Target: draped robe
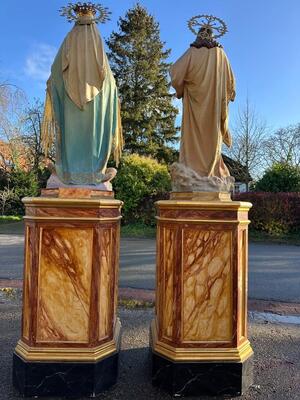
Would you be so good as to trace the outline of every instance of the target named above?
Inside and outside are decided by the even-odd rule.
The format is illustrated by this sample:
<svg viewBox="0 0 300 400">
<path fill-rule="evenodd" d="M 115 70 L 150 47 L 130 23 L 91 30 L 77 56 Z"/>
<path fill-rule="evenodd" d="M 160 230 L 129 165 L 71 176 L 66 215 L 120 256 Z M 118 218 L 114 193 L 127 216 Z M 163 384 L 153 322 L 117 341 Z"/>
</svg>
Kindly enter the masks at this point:
<svg viewBox="0 0 300 400">
<path fill-rule="evenodd" d="M 115 160 L 118 161 L 122 146 L 122 132 L 120 116 L 120 110 L 117 87 L 104 50 L 101 38 L 95 24 L 89 17 L 82 17 L 75 25 L 64 41 L 55 59 L 51 69 L 51 75 L 47 84 L 47 94 L 43 125 L 43 143 L 45 148 L 50 147 L 53 139 L 55 143 L 56 153 L 56 172 L 60 180 L 65 184 L 88 185 L 97 185 L 103 181 L 108 160 L 112 150 L 114 151 Z"/>
<path fill-rule="evenodd" d="M 172 66 L 170 71 L 172 84 L 176 91 L 178 98 L 183 98 L 183 108 L 182 131 L 179 162 L 195 171 L 200 177 L 209 177 L 213 176 L 224 178 L 231 176 L 222 158 L 221 153 L 222 142 L 231 147 L 231 137 L 228 127 L 228 103 L 235 99 L 235 79 L 225 52 L 219 46 L 209 49 L 205 47 L 198 48 L 190 47 L 182 57 Z"/>
</svg>

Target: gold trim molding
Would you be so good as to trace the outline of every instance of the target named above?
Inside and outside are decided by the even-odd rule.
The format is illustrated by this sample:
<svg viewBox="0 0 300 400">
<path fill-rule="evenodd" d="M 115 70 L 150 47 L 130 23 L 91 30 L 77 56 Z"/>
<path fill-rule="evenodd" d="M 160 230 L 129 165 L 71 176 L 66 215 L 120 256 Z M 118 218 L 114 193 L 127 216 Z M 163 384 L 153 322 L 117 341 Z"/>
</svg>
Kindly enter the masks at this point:
<svg viewBox="0 0 300 400">
<path fill-rule="evenodd" d="M 53 216 L 49 217 L 31 216 L 24 216 L 23 219 L 26 220 L 55 220 L 72 221 L 100 221 L 107 222 L 114 221 L 118 221 L 122 219 L 122 216 L 114 217 L 109 217 L 111 218 L 105 217 L 94 218 L 76 217 L 57 217 Z"/>
<path fill-rule="evenodd" d="M 39 347 L 31 347 L 27 345 L 20 339 L 15 349 L 15 352 L 26 361 L 39 362 L 37 361 L 52 362 L 68 362 L 72 361 L 79 362 L 96 362 L 113 354 L 119 350 L 118 347 L 121 325 L 121 324 L 118 318 L 115 327 L 113 340 L 95 348 L 75 348 L 67 347 L 69 348 Z"/>
<path fill-rule="evenodd" d="M 228 192 L 171 192 L 170 195 L 170 200 L 181 200 L 200 201 L 212 201 L 231 202 L 231 194 Z"/>
<path fill-rule="evenodd" d="M 211 201 L 189 200 L 161 200 L 156 202 L 156 206 L 161 209 L 176 209 L 180 208 L 189 209 L 201 209 L 219 211 L 229 210 L 238 211 L 248 211 L 252 206 L 252 204 L 248 202 L 228 201 Z"/>
<path fill-rule="evenodd" d="M 249 224 L 251 220 L 239 220 L 235 219 L 233 220 L 229 219 L 225 220 L 219 219 L 220 220 L 208 219 L 192 219 L 194 218 L 187 219 L 177 218 L 159 217 L 157 215 L 156 219 L 163 222 L 170 222 L 187 223 L 191 223 L 195 224 L 200 223 L 215 223 L 234 224 Z"/>
<path fill-rule="evenodd" d="M 122 201 L 114 199 L 93 199 L 89 198 L 85 199 L 67 198 L 33 197 L 26 197 L 22 199 L 23 203 L 27 206 L 34 207 L 73 207 L 96 208 L 119 208 L 123 205 Z"/>
<path fill-rule="evenodd" d="M 190 348 L 174 347 L 166 343 L 159 341 L 157 335 L 157 329 L 155 320 L 153 320 L 151 324 L 151 345 L 154 352 L 167 358 L 173 361 L 182 362 L 197 361 L 201 362 L 216 361 L 226 361 L 243 362 L 251 356 L 253 353 L 249 340 L 245 341 L 242 345 L 236 348 Z"/>
</svg>

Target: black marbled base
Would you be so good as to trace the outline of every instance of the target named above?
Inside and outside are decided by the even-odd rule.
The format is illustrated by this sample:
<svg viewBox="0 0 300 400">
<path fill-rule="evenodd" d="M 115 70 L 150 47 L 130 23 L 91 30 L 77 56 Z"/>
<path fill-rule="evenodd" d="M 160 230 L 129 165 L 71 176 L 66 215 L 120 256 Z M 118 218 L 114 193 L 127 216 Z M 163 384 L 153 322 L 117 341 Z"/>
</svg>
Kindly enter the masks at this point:
<svg viewBox="0 0 300 400">
<path fill-rule="evenodd" d="M 215 395 L 224 395 L 237 396 L 243 394 L 253 382 L 253 356 L 242 363 L 234 362 L 173 362 L 155 353 L 152 353 L 152 382 L 154 386 L 158 386 L 165 390 L 170 394 L 177 397 L 184 396 Z"/>
<path fill-rule="evenodd" d="M 56 362 L 26 362 L 14 352 L 13 361 L 13 385 L 24 397 L 43 396 L 62 396 L 71 398 L 83 396 L 95 397 L 116 383 L 118 375 L 118 352 L 98 362 L 94 363 Z"/>
</svg>

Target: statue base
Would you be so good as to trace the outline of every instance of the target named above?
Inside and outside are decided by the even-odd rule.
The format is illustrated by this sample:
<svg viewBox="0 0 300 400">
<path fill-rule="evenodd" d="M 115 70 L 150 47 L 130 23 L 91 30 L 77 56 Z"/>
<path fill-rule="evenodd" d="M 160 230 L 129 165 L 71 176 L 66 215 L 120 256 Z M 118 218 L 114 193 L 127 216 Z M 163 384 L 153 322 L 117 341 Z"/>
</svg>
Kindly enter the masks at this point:
<svg viewBox="0 0 300 400">
<path fill-rule="evenodd" d="M 170 195 L 170 200 L 180 200 L 211 201 L 231 201 L 231 194 L 228 192 L 202 192 L 193 191 L 189 192 L 171 192 Z"/>
<path fill-rule="evenodd" d="M 247 337 L 247 273 L 248 251 L 248 213 L 251 203 L 230 201 L 217 193 L 171 193 L 171 200 L 158 201 L 157 258 L 156 316 L 151 326 L 152 378 L 154 385 L 162 387 L 174 396 L 195 395 L 240 395 L 253 383 L 252 356 L 253 352 Z"/>
<path fill-rule="evenodd" d="M 181 163 L 173 163 L 170 168 L 170 171 L 172 179 L 172 184 L 173 192 L 200 192 L 204 193 L 225 192 L 230 193 L 234 186 L 234 178 L 230 176 L 223 177 L 211 176 L 200 176 L 197 172 L 192 169 Z"/>
<path fill-rule="evenodd" d="M 108 168 L 103 176 L 104 179 L 105 177 L 105 181 L 102 182 L 95 185 L 81 184 L 66 184 L 60 180 L 55 172 L 52 172 L 52 173 L 47 182 L 47 189 L 48 189 L 71 188 L 76 190 L 77 189 L 88 189 L 93 190 L 108 191 L 112 192 L 112 187 L 111 180 L 116 176 L 117 172 L 117 170 L 113 168 Z"/>
<path fill-rule="evenodd" d="M 116 382 L 118 370 L 118 356 L 120 344 L 120 322 L 116 317 L 119 257 L 120 210 L 123 203 L 112 198 L 90 198 L 91 193 L 82 193 L 80 189 L 74 189 L 63 196 L 62 192 L 58 192 L 56 197 L 25 198 L 23 201 L 26 207 L 25 226 L 25 253 L 23 295 L 22 333 L 14 353 L 13 370 L 13 383 L 23 396 L 95 396 Z"/>
<path fill-rule="evenodd" d="M 233 362 L 174 362 L 163 357 L 158 354 L 152 353 L 152 382 L 154 386 L 162 388 L 174 397 L 195 396 L 203 395 L 212 396 L 239 396 L 246 392 L 249 387 L 253 384 L 253 356 L 241 363 Z"/>
<path fill-rule="evenodd" d="M 161 343 L 157 341 L 157 329 L 153 320 L 150 332 L 151 366 L 152 382 L 154 386 L 162 388 L 172 396 L 176 397 L 208 395 L 209 396 L 239 396 L 245 393 L 249 387 L 253 384 L 253 352 L 249 342 L 235 351 L 223 348 L 223 355 L 219 348 L 215 349 L 208 348 L 207 351 L 197 351 L 196 347 L 192 358 L 188 350 L 184 348 L 178 348 L 172 349 L 174 359 L 166 357 L 163 344 L 160 350 Z"/>
<path fill-rule="evenodd" d="M 13 386 L 25 397 L 60 396 L 76 398 L 80 396 L 95 397 L 117 383 L 118 373 L 120 341 L 120 322 L 118 322 L 117 336 L 114 342 L 114 351 L 99 361 L 89 361 L 82 362 L 78 359 L 72 362 L 62 361 L 38 361 L 32 362 L 26 360 L 26 355 L 23 359 L 19 354 L 22 343 L 20 342 L 18 346 L 18 354 L 15 350 L 13 357 Z M 100 349 L 91 349 L 90 355 L 92 360 Z M 77 349 L 77 357 L 82 356 L 82 348 Z M 52 357 L 58 349 L 52 348 Z M 71 349 L 66 348 L 66 353 Z M 60 347 L 59 351 L 63 350 Z"/>
<path fill-rule="evenodd" d="M 67 187 L 65 188 L 57 188 L 51 189 L 47 188 L 41 190 L 41 197 L 56 198 L 60 198 L 65 199 L 70 198 L 70 199 L 74 198 L 74 194 L 77 199 L 89 198 L 90 199 L 98 199 L 109 198 L 114 199 L 114 191 L 109 191 L 86 188 L 77 188 Z"/>
</svg>

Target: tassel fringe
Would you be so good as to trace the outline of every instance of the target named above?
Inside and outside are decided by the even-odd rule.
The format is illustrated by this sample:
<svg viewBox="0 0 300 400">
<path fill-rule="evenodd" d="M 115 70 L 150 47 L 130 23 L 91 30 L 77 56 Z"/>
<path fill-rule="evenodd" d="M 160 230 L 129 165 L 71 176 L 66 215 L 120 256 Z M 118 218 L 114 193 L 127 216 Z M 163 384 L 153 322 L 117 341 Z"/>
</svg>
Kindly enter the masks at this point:
<svg viewBox="0 0 300 400">
<path fill-rule="evenodd" d="M 123 133 L 122 125 L 121 120 L 121 112 L 120 101 L 118 101 L 118 118 L 116 130 L 113 137 L 113 146 L 114 152 L 113 152 L 115 163 L 116 161 L 116 166 L 118 167 L 121 157 L 124 144 Z"/>
<path fill-rule="evenodd" d="M 59 128 L 54 118 L 53 112 L 53 108 L 51 99 L 49 91 L 49 87 L 46 92 L 46 96 L 44 113 L 42 126 L 41 137 L 41 144 L 46 158 L 54 142 L 54 139 L 56 135 L 56 133 Z"/>
</svg>

